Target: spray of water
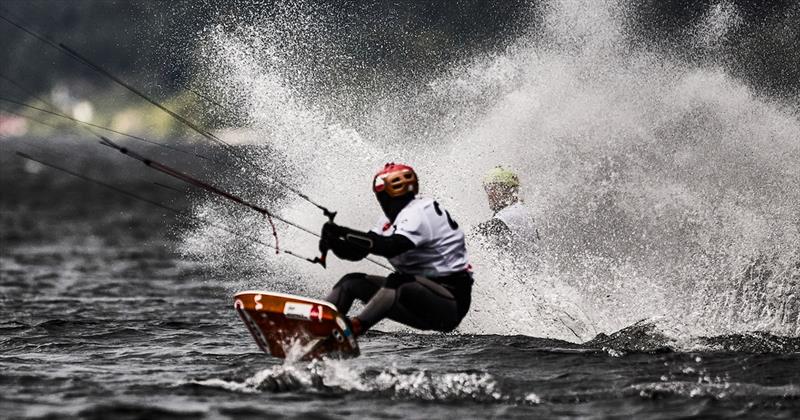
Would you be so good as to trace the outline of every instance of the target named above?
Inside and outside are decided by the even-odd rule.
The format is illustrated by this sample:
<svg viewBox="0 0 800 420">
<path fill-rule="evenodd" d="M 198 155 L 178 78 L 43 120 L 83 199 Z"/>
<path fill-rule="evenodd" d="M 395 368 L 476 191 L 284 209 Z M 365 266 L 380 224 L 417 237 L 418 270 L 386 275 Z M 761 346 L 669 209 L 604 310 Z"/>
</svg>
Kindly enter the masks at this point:
<svg viewBox="0 0 800 420">
<path fill-rule="evenodd" d="M 293 363 L 286 363 L 261 370 L 241 382 L 216 378 L 194 381 L 190 382 L 205 387 L 219 388 L 234 392 L 249 393 L 268 391 L 279 392 L 292 391 L 299 392 L 316 390 L 361 392 L 388 396 L 394 399 L 407 400 L 440 401 L 476 401 L 487 403 L 517 402 L 524 404 L 537 404 L 541 401 L 535 393 L 529 393 L 524 396 L 513 396 L 503 394 L 498 383 L 493 376 L 487 373 L 441 373 L 415 369 L 400 369 L 395 366 L 377 371 L 367 370 L 360 366 L 333 360 L 313 361 L 309 364 Z"/>
<path fill-rule="evenodd" d="M 409 162 L 421 173 L 422 193 L 438 197 L 466 230 L 491 216 L 480 183 L 483 172 L 498 164 L 514 168 L 522 178 L 525 201 L 537 218 L 542 239 L 536 253 L 506 255 L 470 233 L 468 246 L 476 271 L 473 309 L 460 329 L 465 332 L 545 336 L 578 341 L 649 318 L 675 336 L 711 335 L 757 330 L 786 335 L 800 335 L 800 124 L 797 115 L 753 91 L 713 64 L 689 64 L 629 41 L 626 23 L 632 8 L 621 2 L 547 2 L 545 24 L 521 34 L 507 50 L 478 56 L 409 91 L 352 88 L 336 95 L 313 95 L 299 83 L 310 62 L 343 57 L 303 57 L 302 42 L 292 43 L 292 29 L 323 43 L 331 27 L 291 13 L 274 15 L 260 23 L 234 29 L 210 28 L 197 51 L 202 60 L 197 79 L 220 97 L 246 102 L 250 137 L 271 147 L 260 159 L 288 161 L 297 186 L 341 213 L 338 223 L 366 229 L 380 212 L 368 187 L 372 172 L 387 160 Z M 344 273 L 353 270 L 380 272 L 375 266 L 334 262 L 327 272 L 298 261 L 284 261 L 206 228 L 187 232 L 184 249 L 220 267 L 249 267 L 250 275 L 230 287 L 252 286 L 320 296 Z M 709 47 L 738 27 L 736 6 L 722 1 L 712 8 L 693 33 L 698 45 Z M 252 215 L 232 214 L 217 202 L 199 202 L 196 211 L 260 231 L 265 241 L 271 240 L 267 225 Z M 325 219 L 303 201 L 281 203 L 281 213 L 309 226 L 319 226 Z M 287 228 L 280 232 L 286 246 L 314 255 L 315 239 Z"/>
</svg>

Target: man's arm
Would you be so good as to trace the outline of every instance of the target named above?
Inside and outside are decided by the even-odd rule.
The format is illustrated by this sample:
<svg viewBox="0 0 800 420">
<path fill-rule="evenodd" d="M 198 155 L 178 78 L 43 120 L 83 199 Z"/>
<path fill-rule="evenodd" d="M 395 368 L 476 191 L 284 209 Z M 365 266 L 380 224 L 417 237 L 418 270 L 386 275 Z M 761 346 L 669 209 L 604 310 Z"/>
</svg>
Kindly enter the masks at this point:
<svg viewBox="0 0 800 420">
<path fill-rule="evenodd" d="M 411 240 L 400 234 L 394 234 L 388 237 L 381 236 L 373 232 L 370 232 L 366 234 L 373 239 L 373 245 L 370 253 L 388 258 L 392 258 L 414 248 L 415 246 Z"/>
<path fill-rule="evenodd" d="M 352 261 L 357 261 L 363 259 L 370 253 L 388 258 L 394 257 L 415 247 L 411 240 L 400 234 L 396 234 L 385 237 L 372 232 L 366 233 L 328 222 L 323 226 L 320 244 L 320 248 L 329 248 L 339 258 Z"/>
</svg>

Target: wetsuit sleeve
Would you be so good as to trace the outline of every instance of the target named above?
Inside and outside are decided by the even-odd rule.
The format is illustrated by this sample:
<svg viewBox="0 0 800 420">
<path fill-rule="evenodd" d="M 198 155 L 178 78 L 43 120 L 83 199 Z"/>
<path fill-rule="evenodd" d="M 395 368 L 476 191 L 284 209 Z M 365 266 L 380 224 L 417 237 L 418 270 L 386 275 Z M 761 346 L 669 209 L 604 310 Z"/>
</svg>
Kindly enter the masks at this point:
<svg viewBox="0 0 800 420">
<path fill-rule="evenodd" d="M 392 258 L 414 248 L 415 244 L 405 236 L 397 233 L 387 237 L 381 236 L 373 232 L 369 232 L 367 235 L 373 240 L 372 247 L 369 252 L 373 254 L 388 258 Z"/>
<path fill-rule="evenodd" d="M 397 234 L 385 237 L 372 232 L 366 233 L 327 222 L 322 231 L 320 249 L 327 248 L 331 249 L 337 257 L 347 260 L 356 261 L 363 259 L 370 253 L 390 258 L 414 248 L 414 243 L 404 236 Z"/>
</svg>

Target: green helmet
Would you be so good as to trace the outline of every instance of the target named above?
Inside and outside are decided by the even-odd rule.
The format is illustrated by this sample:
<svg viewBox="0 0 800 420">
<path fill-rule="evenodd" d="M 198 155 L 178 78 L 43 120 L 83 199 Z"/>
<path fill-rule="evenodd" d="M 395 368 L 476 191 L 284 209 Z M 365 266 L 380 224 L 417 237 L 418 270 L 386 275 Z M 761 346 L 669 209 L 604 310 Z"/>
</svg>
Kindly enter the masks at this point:
<svg viewBox="0 0 800 420">
<path fill-rule="evenodd" d="M 484 185 L 497 184 L 509 187 L 520 187 L 520 182 L 518 176 L 513 172 L 501 166 L 497 166 L 489 170 L 484 177 L 483 182 Z"/>
</svg>

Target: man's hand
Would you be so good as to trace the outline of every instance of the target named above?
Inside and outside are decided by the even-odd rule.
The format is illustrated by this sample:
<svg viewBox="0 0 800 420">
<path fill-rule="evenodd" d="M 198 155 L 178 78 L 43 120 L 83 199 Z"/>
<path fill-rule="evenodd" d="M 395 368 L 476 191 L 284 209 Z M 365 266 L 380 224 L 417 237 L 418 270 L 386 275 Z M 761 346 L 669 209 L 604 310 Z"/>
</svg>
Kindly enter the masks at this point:
<svg viewBox="0 0 800 420">
<path fill-rule="evenodd" d="M 321 232 L 319 246 L 320 251 L 323 253 L 329 249 L 339 258 L 352 261 L 357 261 L 363 259 L 369 253 L 372 243 L 367 234 L 345 227 L 337 225 L 332 222 L 326 222 L 323 226 Z"/>
<path fill-rule="evenodd" d="M 332 241 L 336 239 L 340 230 L 338 225 L 330 221 L 325 223 L 322 227 L 320 237 L 320 248 L 321 252 L 324 244 L 326 248 L 329 248 Z"/>
</svg>

